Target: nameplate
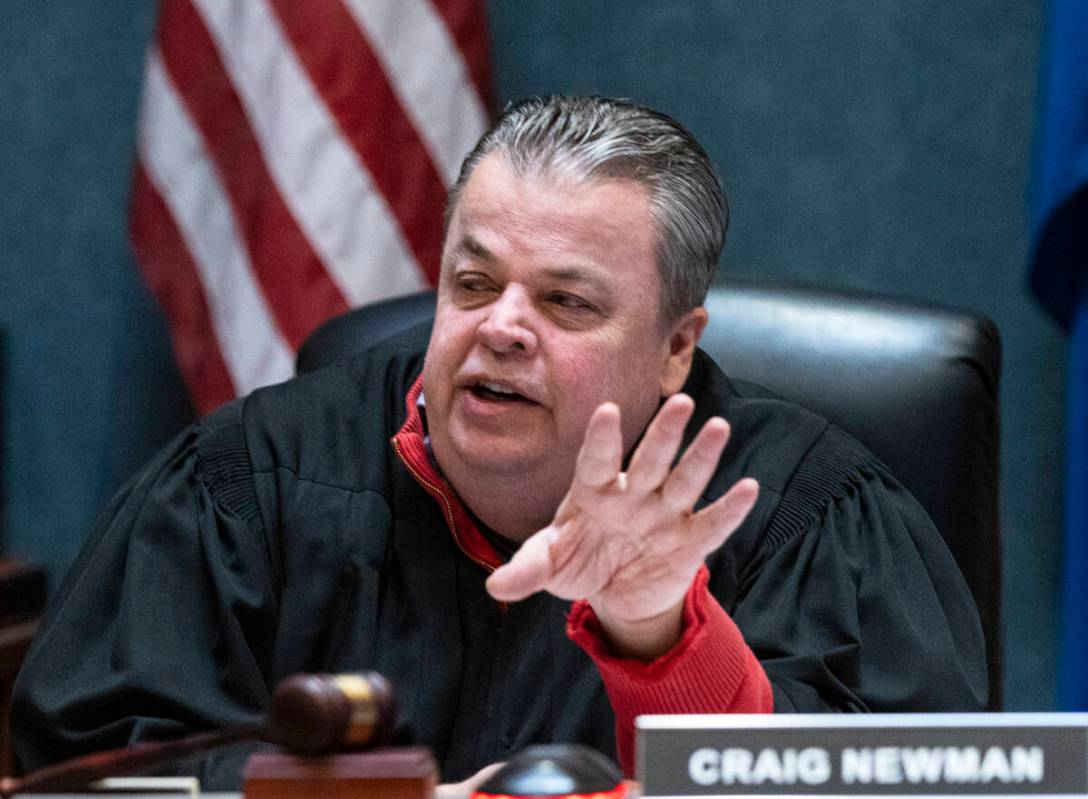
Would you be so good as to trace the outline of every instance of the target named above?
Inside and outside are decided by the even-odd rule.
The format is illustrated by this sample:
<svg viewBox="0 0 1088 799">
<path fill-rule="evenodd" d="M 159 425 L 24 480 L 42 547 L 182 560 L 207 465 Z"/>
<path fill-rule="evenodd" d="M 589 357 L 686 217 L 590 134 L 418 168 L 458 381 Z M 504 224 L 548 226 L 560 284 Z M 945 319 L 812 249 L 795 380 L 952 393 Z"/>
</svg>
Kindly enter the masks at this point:
<svg viewBox="0 0 1088 799">
<path fill-rule="evenodd" d="M 925 795 L 1088 795 L 1088 714 L 1028 714 L 706 715 L 642 716 L 636 720 L 636 771 L 645 798 L 746 795 Z"/>
</svg>

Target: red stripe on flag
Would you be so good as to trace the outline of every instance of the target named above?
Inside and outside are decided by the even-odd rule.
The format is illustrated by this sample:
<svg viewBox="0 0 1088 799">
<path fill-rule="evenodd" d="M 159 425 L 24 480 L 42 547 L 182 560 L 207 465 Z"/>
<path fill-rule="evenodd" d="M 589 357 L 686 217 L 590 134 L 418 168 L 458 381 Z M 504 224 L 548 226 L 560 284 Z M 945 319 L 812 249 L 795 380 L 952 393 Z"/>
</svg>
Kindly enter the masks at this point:
<svg viewBox="0 0 1088 799">
<path fill-rule="evenodd" d="M 164 0 L 157 35 L 167 69 L 189 113 L 207 143 L 210 156 L 229 197 L 258 283 L 287 342 L 296 350 L 312 330 L 324 320 L 347 309 L 347 304 L 290 212 L 269 173 L 256 138 L 251 129 L 243 106 L 233 87 L 214 42 L 198 13 L 187 0 Z"/>
<path fill-rule="evenodd" d="M 400 103 L 367 38 L 341 2 L 301 3 L 296 0 L 269 0 L 291 44 L 348 141 L 366 165 L 367 170 L 392 211 L 422 271 L 432 285 L 436 284 L 443 237 L 441 222 L 446 195 L 445 187 L 424 143 Z"/>
<path fill-rule="evenodd" d="M 169 324 L 172 342 L 179 369 L 201 416 L 235 397 L 236 390 L 219 348 L 197 268 L 165 202 L 149 179 L 143 165 L 137 162 L 134 175 L 130 227 L 130 236 L 139 267 L 150 289 L 164 310 Z"/>
<path fill-rule="evenodd" d="M 490 55 L 486 17 L 482 0 L 431 0 L 443 19 L 464 59 L 471 79 L 481 100 L 485 112 L 490 116 L 492 105 L 492 88 L 490 78 Z"/>
</svg>

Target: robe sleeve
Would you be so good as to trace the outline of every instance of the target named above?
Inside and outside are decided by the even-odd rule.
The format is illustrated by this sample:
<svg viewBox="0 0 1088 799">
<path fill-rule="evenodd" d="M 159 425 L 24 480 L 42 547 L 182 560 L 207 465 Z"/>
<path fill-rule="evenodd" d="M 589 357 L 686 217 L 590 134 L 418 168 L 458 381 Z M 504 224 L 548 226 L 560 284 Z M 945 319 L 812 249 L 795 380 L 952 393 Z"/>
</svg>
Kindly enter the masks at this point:
<svg viewBox="0 0 1088 799">
<path fill-rule="evenodd" d="M 768 538 L 743 577 L 733 617 L 762 664 L 773 686 L 776 712 L 813 712 L 978 711 L 986 707 L 987 679 L 983 638 L 975 605 L 966 584 L 942 538 L 915 499 L 877 464 L 863 467 L 802 525 L 779 528 L 786 534 Z"/>
<path fill-rule="evenodd" d="M 24 772 L 93 750 L 120 747 L 134 741 L 172 738 L 190 732 L 255 722 L 269 702 L 269 689 L 264 675 L 276 628 L 276 586 L 259 514 L 241 433 L 239 405 L 234 403 L 183 433 L 117 495 L 103 513 L 42 625 L 15 685 L 11 720 L 17 761 Z M 241 763 L 253 745 L 220 751 L 192 765 L 206 790 L 237 788 Z"/>
</svg>

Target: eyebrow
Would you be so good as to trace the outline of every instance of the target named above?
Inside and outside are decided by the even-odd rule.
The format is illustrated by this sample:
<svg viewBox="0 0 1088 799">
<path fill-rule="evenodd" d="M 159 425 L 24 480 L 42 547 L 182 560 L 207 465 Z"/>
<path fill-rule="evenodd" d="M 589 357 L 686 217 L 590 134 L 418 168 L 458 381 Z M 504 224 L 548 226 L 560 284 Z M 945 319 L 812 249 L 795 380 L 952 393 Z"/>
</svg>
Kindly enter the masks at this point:
<svg viewBox="0 0 1088 799">
<path fill-rule="evenodd" d="M 495 262 L 494 256 L 488 248 L 481 243 L 470 234 L 465 234 L 450 253 L 450 257 L 455 258 L 466 255 L 489 262 Z"/>
<path fill-rule="evenodd" d="M 607 280 L 591 271 L 579 266 L 557 266 L 555 267 L 548 267 L 543 270 L 548 277 L 561 282 L 572 283 L 584 283 L 597 290 L 610 293 L 610 285 Z"/>
</svg>

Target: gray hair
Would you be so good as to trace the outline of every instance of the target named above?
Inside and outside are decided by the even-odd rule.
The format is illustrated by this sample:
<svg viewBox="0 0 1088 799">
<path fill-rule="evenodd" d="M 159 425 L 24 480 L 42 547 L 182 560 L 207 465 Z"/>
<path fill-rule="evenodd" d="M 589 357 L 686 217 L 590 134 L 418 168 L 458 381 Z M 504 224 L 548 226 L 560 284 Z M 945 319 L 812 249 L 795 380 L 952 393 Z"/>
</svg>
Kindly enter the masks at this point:
<svg viewBox="0 0 1088 799">
<path fill-rule="evenodd" d="M 662 284 L 661 315 L 670 322 L 703 303 L 723 246 L 728 222 L 728 208 L 717 174 L 705 151 L 687 129 L 666 115 L 626 101 L 593 96 L 551 96 L 529 98 L 509 107 L 464 160 L 458 179 L 450 191 L 446 214 L 447 227 L 463 188 L 478 163 L 492 151 L 501 151 L 512 169 L 521 174 L 559 170 L 583 179 L 631 179 L 647 187 L 656 230 L 657 262 Z"/>
</svg>

